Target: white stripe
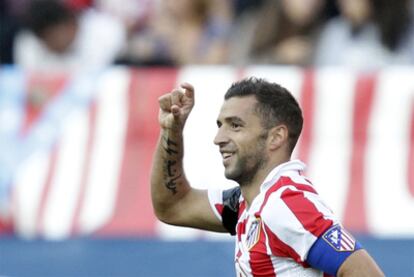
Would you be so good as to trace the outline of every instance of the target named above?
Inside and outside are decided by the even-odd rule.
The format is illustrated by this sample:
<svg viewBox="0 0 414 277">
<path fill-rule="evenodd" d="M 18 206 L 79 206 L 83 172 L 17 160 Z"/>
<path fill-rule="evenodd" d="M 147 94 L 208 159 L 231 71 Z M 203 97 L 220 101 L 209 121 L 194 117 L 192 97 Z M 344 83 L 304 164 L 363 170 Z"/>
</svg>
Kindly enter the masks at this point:
<svg viewBox="0 0 414 277">
<path fill-rule="evenodd" d="M 374 235 L 389 236 L 405 236 L 412 237 L 414 228 L 414 221 L 412 217 L 414 213 L 414 198 L 408 191 L 408 170 L 414 170 L 408 168 L 409 140 L 410 136 L 409 132 L 412 119 L 412 110 L 414 94 L 413 68 L 405 70 L 399 68 L 394 70 L 385 71 L 378 76 L 377 92 L 372 109 L 372 119 L 369 126 L 366 162 L 365 166 L 367 205 L 367 217 L 368 228 Z"/>
<path fill-rule="evenodd" d="M 214 213 L 219 220 L 222 221 L 222 217 L 215 206 L 216 204 L 223 205 L 222 196 L 223 191 L 222 190 L 218 190 L 210 189 L 212 190 L 208 190 L 208 197 L 209 203 Z"/>
<path fill-rule="evenodd" d="M 340 223 L 336 217 L 336 216 L 319 195 L 311 192 L 304 191 L 304 197 L 313 203 L 317 210 L 323 214 L 324 219 L 333 221 L 333 225 Z"/>
<path fill-rule="evenodd" d="M 37 153 L 31 156 L 24 162 L 22 164 L 17 172 L 17 175 L 15 180 L 16 184 L 14 192 L 15 201 L 17 205 L 15 212 L 16 213 L 14 218 L 16 231 L 18 235 L 29 238 L 36 236 L 37 215 L 39 210 L 41 197 L 45 184 L 48 172 L 50 160 L 50 156 L 45 152 Z"/>
<path fill-rule="evenodd" d="M 107 73 L 99 83 L 98 94 L 96 122 L 94 138 L 95 140 L 91 152 L 91 163 L 85 191 L 85 200 L 80 215 L 80 230 L 86 232 L 92 232 L 107 222 L 112 215 L 117 195 L 119 180 L 119 175 L 124 147 L 127 120 L 128 118 L 128 104 L 129 70 L 122 68 L 115 68 Z"/>
<path fill-rule="evenodd" d="M 278 272 L 277 268 L 277 264 L 278 258 L 273 255 L 272 250 L 270 246 L 269 238 L 267 232 L 265 228 L 265 224 L 262 219 L 261 224 L 263 225 L 261 226 L 265 237 L 265 240 L 266 252 L 269 256 L 270 257 L 273 268 L 273 271 L 275 274 L 276 277 Z"/>
<path fill-rule="evenodd" d="M 292 259 L 290 258 L 278 257 L 274 257 L 274 263 L 273 261 L 274 266 L 276 269 L 276 275 L 277 277 L 282 276 L 295 277 L 295 276 L 318 277 L 323 277 L 323 272 L 320 271 L 316 269 L 310 268 L 305 268 L 303 267 Z"/>
<path fill-rule="evenodd" d="M 43 235 L 48 238 L 52 238 L 56 239 L 63 238 L 70 235 L 72 221 L 78 197 L 84 164 L 87 140 L 88 136 L 88 123 L 86 111 L 77 111 L 69 115 L 62 132 L 55 169 L 51 183 L 50 189 L 45 208 L 44 217 L 42 220 Z"/>
<path fill-rule="evenodd" d="M 188 179 L 194 188 L 201 188 L 226 189 L 236 186 L 235 182 L 229 180 L 224 177 L 224 169 L 218 147 L 213 143 L 217 130 L 216 120 L 223 102 L 225 93 L 230 86 L 236 79 L 236 70 L 232 67 L 228 66 L 200 67 L 193 66 L 183 68 L 177 78 L 177 83 L 188 82 L 195 86 L 195 106 L 186 124 L 184 131 L 185 144 L 184 167 Z M 200 157 L 206 157 L 201 162 Z M 200 126 L 202 126 L 202 132 L 200 132 Z"/>
<path fill-rule="evenodd" d="M 240 234 L 241 238 L 241 242 L 239 242 L 237 236 L 236 237 L 236 243 L 238 246 L 239 251 L 240 250 L 241 254 L 239 258 L 239 263 L 238 261 L 239 266 L 242 271 L 243 272 L 248 274 L 248 276 L 251 276 L 252 270 L 250 264 L 250 254 L 249 250 L 243 242 L 245 242 L 247 234 L 245 233 L 244 234 Z M 240 223 L 249 217 L 247 210 L 244 210 L 242 213 L 238 222 Z M 249 226 L 247 225 L 250 221 L 247 221 L 245 227 L 246 232 L 249 230 Z"/>
<path fill-rule="evenodd" d="M 352 148 L 352 122 L 353 102 L 355 75 L 349 71 L 329 68 L 331 69 L 317 70 L 315 85 L 315 97 L 312 134 L 313 136 L 313 144 L 310 150 L 307 173 L 320 194 L 327 202 L 339 218 L 343 217 L 347 192 L 349 181 L 349 154 Z"/>
</svg>

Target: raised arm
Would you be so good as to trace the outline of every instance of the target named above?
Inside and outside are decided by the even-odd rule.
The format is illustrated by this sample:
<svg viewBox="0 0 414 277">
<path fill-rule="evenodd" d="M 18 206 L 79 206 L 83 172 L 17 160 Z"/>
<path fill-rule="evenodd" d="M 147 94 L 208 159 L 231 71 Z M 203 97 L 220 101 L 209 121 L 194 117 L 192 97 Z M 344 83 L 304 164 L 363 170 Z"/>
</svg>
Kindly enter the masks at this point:
<svg viewBox="0 0 414 277">
<path fill-rule="evenodd" d="M 169 224 L 184 226 L 216 231 L 224 232 L 225 230 L 221 223 L 214 214 L 210 206 L 206 190 L 197 190 L 191 187 L 185 175 L 183 168 L 183 157 L 184 153 L 183 138 L 183 130 L 187 119 L 194 105 L 194 89 L 190 84 L 186 83 L 181 85 L 181 89 L 176 89 L 171 92 L 164 95 L 159 98 L 160 111 L 159 112 L 159 123 L 161 128 L 160 135 L 154 157 L 151 178 L 151 193 L 153 206 L 156 216 L 162 221 Z"/>
</svg>

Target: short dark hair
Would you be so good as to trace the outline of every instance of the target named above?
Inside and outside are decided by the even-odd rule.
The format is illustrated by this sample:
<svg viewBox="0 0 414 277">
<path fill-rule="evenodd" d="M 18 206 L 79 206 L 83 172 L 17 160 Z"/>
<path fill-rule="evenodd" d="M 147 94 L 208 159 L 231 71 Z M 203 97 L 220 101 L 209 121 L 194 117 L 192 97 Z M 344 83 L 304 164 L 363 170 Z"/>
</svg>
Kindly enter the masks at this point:
<svg viewBox="0 0 414 277">
<path fill-rule="evenodd" d="M 25 13 L 25 20 L 26 27 L 32 31 L 38 36 L 42 36 L 45 31 L 51 27 L 63 23 L 71 21 L 76 19 L 76 15 L 74 11 L 68 6 L 64 3 L 56 0 L 34 0 L 30 2 L 30 3 Z"/>
<path fill-rule="evenodd" d="M 298 103 L 291 93 L 287 89 L 276 83 L 272 83 L 260 78 L 250 77 L 234 83 L 232 85 L 225 94 L 225 100 L 234 97 L 254 96 L 258 102 L 256 109 L 262 120 L 262 125 L 267 130 L 280 124 L 286 125 L 288 129 L 290 151 L 292 152 L 297 142 L 301 132 L 303 124 L 303 118 L 301 109 Z"/>
</svg>

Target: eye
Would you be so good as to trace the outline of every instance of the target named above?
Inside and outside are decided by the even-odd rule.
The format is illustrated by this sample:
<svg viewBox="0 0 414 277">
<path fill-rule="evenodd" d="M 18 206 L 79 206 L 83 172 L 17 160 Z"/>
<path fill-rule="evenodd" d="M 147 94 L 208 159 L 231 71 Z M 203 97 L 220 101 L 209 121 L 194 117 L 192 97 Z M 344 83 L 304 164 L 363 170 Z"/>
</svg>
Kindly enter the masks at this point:
<svg viewBox="0 0 414 277">
<path fill-rule="evenodd" d="M 240 128 L 242 126 L 240 124 L 233 122 L 230 124 L 231 128 L 236 130 Z"/>
</svg>

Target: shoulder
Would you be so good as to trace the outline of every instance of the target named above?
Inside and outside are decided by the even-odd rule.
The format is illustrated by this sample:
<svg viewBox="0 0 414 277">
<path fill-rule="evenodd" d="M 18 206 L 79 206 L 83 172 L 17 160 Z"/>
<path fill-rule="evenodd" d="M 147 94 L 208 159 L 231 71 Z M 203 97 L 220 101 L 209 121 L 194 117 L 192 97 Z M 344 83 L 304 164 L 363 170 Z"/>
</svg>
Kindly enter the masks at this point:
<svg viewBox="0 0 414 277">
<path fill-rule="evenodd" d="M 294 174 L 290 175 L 281 176 L 279 179 L 266 189 L 263 202 L 263 208 L 269 205 L 271 206 L 275 201 L 286 199 L 292 196 L 299 194 L 309 194 L 309 193 L 313 194 L 318 195 L 318 194 L 311 181 L 304 176 L 299 174 Z"/>
<path fill-rule="evenodd" d="M 266 193 L 261 209 L 261 215 L 263 222 L 276 232 L 283 230 L 291 229 L 307 231 L 316 236 L 318 236 L 337 221 L 331 209 L 326 205 L 313 186 L 305 177 L 299 176 L 290 177 L 286 176 L 280 178 L 278 182 L 273 185 Z"/>
</svg>

